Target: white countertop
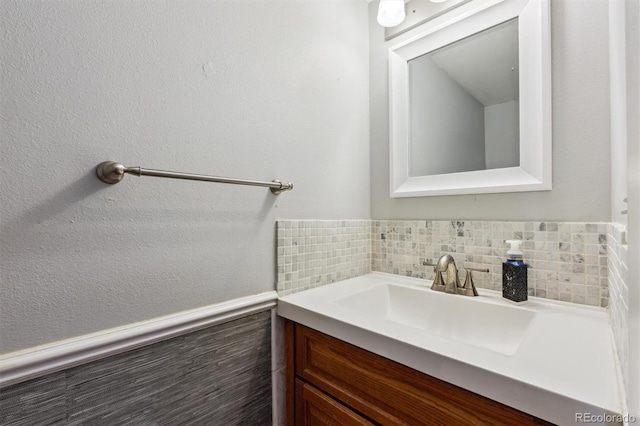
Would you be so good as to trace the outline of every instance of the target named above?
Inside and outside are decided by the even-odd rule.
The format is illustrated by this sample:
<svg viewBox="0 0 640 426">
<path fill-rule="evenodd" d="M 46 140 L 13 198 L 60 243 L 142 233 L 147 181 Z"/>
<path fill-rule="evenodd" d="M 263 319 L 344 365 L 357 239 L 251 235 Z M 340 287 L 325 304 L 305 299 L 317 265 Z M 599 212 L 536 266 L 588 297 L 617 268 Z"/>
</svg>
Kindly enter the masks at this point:
<svg viewBox="0 0 640 426">
<path fill-rule="evenodd" d="M 588 413 L 593 415 L 622 412 L 622 398 L 612 337 L 605 309 L 554 301 L 532 297 L 518 308 L 534 311 L 535 315 L 528 328 L 524 338 L 514 354 L 507 355 L 405 325 L 392 323 L 346 308 L 334 301 L 373 287 L 390 284 L 430 290 L 431 281 L 376 272 L 279 298 L 278 305 L 279 315 L 435 377 L 554 423 L 562 425 L 576 424 L 576 413 Z M 500 292 L 478 289 L 480 296 L 472 299 L 482 303 L 514 305 L 502 298 Z M 446 295 L 454 298 L 466 296 Z"/>
</svg>

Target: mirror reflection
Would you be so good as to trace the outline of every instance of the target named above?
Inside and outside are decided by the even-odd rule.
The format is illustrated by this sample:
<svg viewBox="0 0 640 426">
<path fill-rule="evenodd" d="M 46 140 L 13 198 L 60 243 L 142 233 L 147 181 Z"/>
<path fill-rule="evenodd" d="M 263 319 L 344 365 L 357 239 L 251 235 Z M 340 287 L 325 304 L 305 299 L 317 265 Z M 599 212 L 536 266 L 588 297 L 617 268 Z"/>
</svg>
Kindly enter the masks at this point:
<svg viewBox="0 0 640 426">
<path fill-rule="evenodd" d="M 416 58 L 409 61 L 409 104 L 410 109 L 409 164 L 409 176 L 413 177 L 519 166 L 518 23 L 516 18 Z"/>
</svg>

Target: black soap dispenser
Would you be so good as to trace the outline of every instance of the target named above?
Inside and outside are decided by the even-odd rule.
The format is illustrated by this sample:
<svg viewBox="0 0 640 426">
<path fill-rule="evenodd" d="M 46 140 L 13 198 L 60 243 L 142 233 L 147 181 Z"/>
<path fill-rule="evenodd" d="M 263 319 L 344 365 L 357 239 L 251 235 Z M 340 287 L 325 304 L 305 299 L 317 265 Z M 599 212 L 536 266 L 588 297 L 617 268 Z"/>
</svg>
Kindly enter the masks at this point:
<svg viewBox="0 0 640 426">
<path fill-rule="evenodd" d="M 523 254 L 520 248 L 522 241 L 518 240 L 507 240 L 506 243 L 510 244 L 511 248 L 507 252 L 507 260 L 502 264 L 503 290 L 503 297 L 511 301 L 519 303 L 527 301 L 528 297 L 527 271 L 528 265 L 523 260 Z"/>
</svg>

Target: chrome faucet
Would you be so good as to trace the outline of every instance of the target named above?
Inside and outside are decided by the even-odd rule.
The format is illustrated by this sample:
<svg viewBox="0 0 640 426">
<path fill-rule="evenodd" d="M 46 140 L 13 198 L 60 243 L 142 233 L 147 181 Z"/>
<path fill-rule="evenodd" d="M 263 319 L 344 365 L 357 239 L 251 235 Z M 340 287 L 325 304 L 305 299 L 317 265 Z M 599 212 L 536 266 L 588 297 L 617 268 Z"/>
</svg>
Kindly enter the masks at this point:
<svg viewBox="0 0 640 426">
<path fill-rule="evenodd" d="M 434 266 L 435 277 L 431 288 L 432 290 L 444 292 L 452 294 L 457 294 L 469 296 L 478 296 L 478 293 L 473 282 L 472 275 L 472 271 L 485 272 L 489 272 L 488 268 L 481 269 L 471 268 L 465 268 L 466 272 L 466 277 L 464 285 L 461 285 L 458 275 L 458 270 L 456 266 L 454 258 L 449 253 L 441 256 L 436 264 L 432 264 L 425 261 L 422 265 L 430 266 Z M 447 274 L 443 279 L 443 273 Z"/>
</svg>

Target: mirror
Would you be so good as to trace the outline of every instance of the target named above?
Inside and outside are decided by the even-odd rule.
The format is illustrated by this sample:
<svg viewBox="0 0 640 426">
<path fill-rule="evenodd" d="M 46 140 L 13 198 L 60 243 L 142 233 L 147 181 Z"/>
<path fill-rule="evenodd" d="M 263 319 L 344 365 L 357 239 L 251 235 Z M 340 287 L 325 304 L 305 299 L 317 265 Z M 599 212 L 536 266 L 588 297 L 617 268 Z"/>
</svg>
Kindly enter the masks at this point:
<svg viewBox="0 0 640 426">
<path fill-rule="evenodd" d="M 474 0 L 424 25 L 421 34 L 390 48 L 390 148 L 391 198 L 438 195 L 549 190 L 551 186 L 550 56 L 547 0 Z"/>
<path fill-rule="evenodd" d="M 516 18 L 409 61 L 410 134 L 409 147 L 409 176 L 411 177 L 519 166 L 518 30 Z"/>
</svg>

